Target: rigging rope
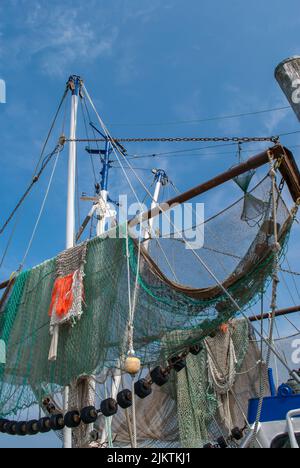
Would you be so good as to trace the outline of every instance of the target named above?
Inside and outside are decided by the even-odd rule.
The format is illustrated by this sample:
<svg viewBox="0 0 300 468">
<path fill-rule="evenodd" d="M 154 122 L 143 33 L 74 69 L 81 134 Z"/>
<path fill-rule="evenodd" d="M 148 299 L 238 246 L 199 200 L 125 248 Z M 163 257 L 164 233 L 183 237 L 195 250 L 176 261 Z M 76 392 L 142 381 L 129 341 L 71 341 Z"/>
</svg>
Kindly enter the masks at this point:
<svg viewBox="0 0 300 468">
<path fill-rule="evenodd" d="M 276 322 L 277 296 L 279 280 L 278 274 L 279 268 L 279 253 L 281 249 L 278 238 L 277 209 L 277 193 L 276 170 L 274 160 L 271 154 L 269 153 L 270 166 L 271 166 L 270 174 L 272 181 L 273 212 L 274 238 L 274 267 L 272 287 L 272 296 L 271 309 L 272 313 L 270 317 L 270 326 L 268 342 L 269 344 L 266 361 L 266 368 L 270 368 L 271 354 L 271 347 L 274 347 L 274 329 Z M 256 419 L 252 436 L 251 437 L 250 446 L 256 438 L 259 429 L 259 425 L 262 413 L 265 392 L 268 378 L 266 374 L 265 374 L 261 381 L 262 383 Z"/>
<path fill-rule="evenodd" d="M 280 268 L 280 270 L 281 272 L 289 274 L 295 276 L 300 276 L 300 273 L 299 272 L 295 272 L 289 269 Z"/>
<path fill-rule="evenodd" d="M 55 155 L 61 152 L 65 144 L 59 143 L 55 148 L 49 155 L 44 158 L 41 168 L 37 174 L 35 175 L 30 184 L 22 196 L 13 210 L 0 229 L 0 234 L 1 236 L 11 221 L 14 217 L 16 213 L 22 205 L 31 191 L 34 186 L 39 180 L 41 176 L 52 159 Z"/>
<path fill-rule="evenodd" d="M 236 309 L 236 311 L 241 313 L 242 316 L 246 319 L 250 326 L 252 330 L 260 336 L 270 351 L 274 353 L 282 364 L 292 376 L 295 374 L 286 364 L 284 360 L 274 346 L 271 345 L 267 339 L 258 332 L 250 321 L 249 318 L 241 308 L 230 292 L 226 288 L 208 266 L 197 253 L 193 248 L 193 247 L 185 238 L 184 241 L 185 243 L 203 267 L 211 277 L 221 289 Z M 115 155 L 121 167 L 123 166 L 117 154 L 117 152 L 122 156 L 133 173 L 144 189 L 149 194 L 150 198 L 154 201 L 153 197 L 138 174 L 134 170 L 131 165 L 115 143 L 114 144 L 115 140 L 110 136 L 109 132 L 105 126 L 94 105 L 85 87 L 84 88 L 85 92 L 107 137 L 110 138 Z M 163 214 L 176 231 L 177 235 L 180 235 L 180 230 L 179 232 L 169 216 L 164 211 Z M 124 174 L 128 181 L 128 177 L 125 170 L 122 170 Z M 295 375 L 296 380 L 299 378 Z M 130 186 L 131 184 L 130 180 L 129 182 Z"/>
<path fill-rule="evenodd" d="M 220 116 L 216 116 L 207 118 L 188 120 L 174 121 L 155 123 L 113 123 L 108 124 L 114 126 L 122 126 L 126 127 L 131 126 L 160 126 L 173 125 L 188 124 L 210 122 L 238 118 L 263 114 L 268 113 L 281 111 L 285 110 L 289 110 L 292 108 L 289 106 L 283 106 L 285 107 L 280 107 L 249 112 L 245 113 L 235 114 Z"/>
<path fill-rule="evenodd" d="M 58 151 L 50 178 L 46 191 L 40 210 L 37 219 L 27 248 L 21 263 L 18 270 L 20 272 L 23 268 L 31 248 L 39 224 L 44 210 L 45 206 L 50 190 L 54 176 L 56 169 L 60 153 L 60 151 Z"/>
<path fill-rule="evenodd" d="M 59 115 L 65 100 L 68 94 L 69 86 L 67 85 L 59 104 L 59 105 L 52 122 L 48 133 L 44 143 L 42 149 L 38 162 L 34 170 L 33 175 L 31 182 L 21 198 L 9 216 L 0 229 L 0 235 L 2 234 L 12 219 L 27 197 L 31 191 L 33 187 L 38 181 L 49 163 L 53 157 L 58 151 L 60 152 L 66 141 L 61 136 L 59 143 L 54 150 L 54 151 L 47 156 L 44 157 L 46 149 L 55 126 Z M 64 127 L 64 119 L 63 121 L 63 129 Z"/>
</svg>

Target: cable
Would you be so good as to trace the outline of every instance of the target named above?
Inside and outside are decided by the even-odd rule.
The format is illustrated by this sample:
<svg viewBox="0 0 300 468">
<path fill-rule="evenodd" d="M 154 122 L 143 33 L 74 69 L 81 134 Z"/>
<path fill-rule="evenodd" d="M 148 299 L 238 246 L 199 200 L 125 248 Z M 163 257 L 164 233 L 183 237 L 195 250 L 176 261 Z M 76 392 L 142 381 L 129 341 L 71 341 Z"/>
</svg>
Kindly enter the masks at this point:
<svg viewBox="0 0 300 468">
<path fill-rule="evenodd" d="M 65 90 L 56 112 L 45 141 L 37 164 L 34 170 L 32 180 L 28 187 L 14 209 L 9 216 L 3 225 L 0 230 L 0 235 L 2 234 L 22 204 L 29 194 L 34 185 L 37 183 L 40 177 L 48 164 L 56 153 L 57 149 L 61 147 L 61 143 L 57 145 L 54 151 L 44 158 L 45 151 L 56 123 L 59 114 L 69 90 L 67 85 Z M 41 164 L 41 168 L 39 169 L 40 164 Z"/>
<path fill-rule="evenodd" d="M 88 139 L 88 127 L 83 105 L 82 98 L 80 101 L 81 105 L 81 109 L 84 122 L 85 132 L 86 132 L 86 136 Z M 95 167 L 93 158 L 91 154 L 89 154 L 90 161 L 92 169 L 94 180 L 95 186 L 97 183 L 97 179 Z M 86 106 L 86 103 L 85 104 Z"/>
<path fill-rule="evenodd" d="M 293 131 L 295 132 L 290 132 L 282 133 L 278 135 L 280 137 L 293 135 L 298 134 L 300 133 L 300 131 Z"/>
<path fill-rule="evenodd" d="M 59 114 L 64 102 L 69 90 L 68 85 L 65 90 L 53 120 L 51 124 L 50 129 L 47 136 L 43 146 L 39 160 L 36 166 L 34 171 L 34 175 L 35 175 L 44 156 L 46 148 L 51 136 L 52 132 L 54 128 Z"/>
<path fill-rule="evenodd" d="M 209 122 L 216 121 L 239 118 L 256 115 L 287 110 L 291 110 L 291 106 L 286 106 L 282 107 L 274 108 L 238 114 L 234 114 L 221 116 L 216 116 L 208 118 L 188 120 L 174 121 L 154 123 L 111 123 L 107 125 L 114 126 L 119 126 L 126 127 L 133 126 L 137 127 L 152 126 L 165 126 L 174 125 L 189 124 Z"/>
<path fill-rule="evenodd" d="M 19 217 L 18 217 L 15 222 L 7 243 L 3 254 L 0 263 L 0 269 L 2 268 L 6 258 L 11 245 L 16 231 L 19 223 Z"/>
<path fill-rule="evenodd" d="M 44 171 L 52 159 L 57 153 L 62 151 L 64 145 L 58 144 L 53 151 L 53 152 L 44 158 L 41 168 L 37 174 L 36 174 L 32 180 L 32 181 L 24 193 L 11 213 L 0 229 L 0 235 L 3 234 L 3 233 L 25 200 L 31 191 L 33 187 L 39 180 Z"/>
<path fill-rule="evenodd" d="M 58 152 L 56 156 L 56 157 L 53 168 L 44 198 L 42 203 L 38 217 L 36 223 L 34 227 L 33 232 L 31 237 L 27 248 L 22 261 L 19 267 L 18 271 L 21 271 L 24 266 L 33 242 L 38 226 L 44 210 L 45 206 L 49 193 L 52 184 L 53 178 L 55 173 L 60 152 Z"/>
<path fill-rule="evenodd" d="M 62 151 L 63 147 L 60 143 L 55 148 L 53 152 L 48 155 L 44 160 L 40 170 L 37 174 L 32 180 L 32 181 L 24 193 L 11 213 L 0 229 L 0 235 L 3 234 L 3 233 L 25 200 L 31 191 L 34 185 L 37 183 L 45 169 L 52 159 L 57 153 Z"/>
<path fill-rule="evenodd" d="M 181 150 L 153 153 L 147 153 L 135 154 L 129 155 L 128 160 L 140 160 L 149 158 L 153 159 L 158 158 L 169 156 L 179 156 L 185 153 L 194 153 L 205 150 L 209 149 L 213 149 L 223 147 L 234 147 L 237 145 L 234 143 L 230 144 L 205 146 L 204 147 Z M 205 155 L 199 154 L 194 154 L 190 157 L 200 157 L 215 156 L 230 155 L 235 156 L 235 152 L 231 151 L 224 151 L 218 152 L 205 153 Z M 248 153 L 260 151 L 263 149 L 261 148 L 251 148 L 242 150 L 244 153 Z M 293 145 L 288 147 L 291 149 L 300 148 L 300 145 Z"/>
<path fill-rule="evenodd" d="M 290 270 L 281 268 L 280 271 L 294 276 L 300 276 L 300 273 L 299 272 L 295 272 Z"/>
</svg>

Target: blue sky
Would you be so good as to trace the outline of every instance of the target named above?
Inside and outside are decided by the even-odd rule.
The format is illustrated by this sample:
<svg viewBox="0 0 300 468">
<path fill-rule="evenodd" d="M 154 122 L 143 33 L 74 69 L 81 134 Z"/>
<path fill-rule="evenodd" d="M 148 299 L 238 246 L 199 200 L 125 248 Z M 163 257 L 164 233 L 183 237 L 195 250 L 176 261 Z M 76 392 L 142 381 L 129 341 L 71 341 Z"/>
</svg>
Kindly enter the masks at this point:
<svg viewBox="0 0 300 468">
<path fill-rule="evenodd" d="M 283 58 L 300 53 L 299 26 L 299 2 L 274 0 L 244 2 L 233 0 L 185 0 L 151 0 L 105 0 L 70 1 L 2 0 L 0 6 L 0 77 L 7 83 L 7 105 L 0 104 L 1 169 L 0 174 L 0 222 L 5 218 L 28 183 L 68 76 L 74 73 L 82 76 L 103 118 L 115 136 L 260 136 L 300 130 L 298 121 L 290 110 L 244 118 L 194 124 L 162 125 L 140 125 L 144 123 L 159 123 L 198 119 L 285 106 L 286 101 L 273 77 L 274 68 Z M 187 153 L 180 156 L 141 160 L 138 166 L 147 169 L 140 173 L 150 183 L 152 167 L 162 166 L 181 190 L 197 184 L 236 163 L 236 148 L 223 149 Z M 54 255 L 65 246 L 66 154 L 65 150 L 60 161 L 48 204 L 27 263 L 28 267 Z M 48 171 L 21 211 L 19 228 L 0 275 L 3 280 L 18 266 L 28 242 L 49 176 Z M 93 183 L 87 158 L 82 147 L 79 152 L 80 191 L 92 193 Z M 182 147 L 163 144 L 146 145 L 128 145 L 128 151 L 135 154 L 177 150 Z M 300 237 L 297 226 L 291 241 L 290 259 L 292 268 L 299 272 L 300 253 L 296 243 Z M 116 169 L 112 174 L 111 189 L 113 199 L 125 185 Z M 300 136 L 294 135 L 281 140 L 292 148 L 299 163 Z M 280 305 L 290 305 L 291 300 L 285 286 L 281 290 Z M 0 253 L 4 248 L 9 231 L 0 240 Z M 15 442 L 0 438 L 0 446 Z M 52 146 L 61 132 L 57 129 Z M 83 205 L 81 209 L 84 215 L 88 207 Z M 185 145 L 184 149 L 202 146 Z M 252 144 L 253 153 L 260 148 Z M 37 438 L 33 443 L 40 444 L 42 439 Z"/>
</svg>

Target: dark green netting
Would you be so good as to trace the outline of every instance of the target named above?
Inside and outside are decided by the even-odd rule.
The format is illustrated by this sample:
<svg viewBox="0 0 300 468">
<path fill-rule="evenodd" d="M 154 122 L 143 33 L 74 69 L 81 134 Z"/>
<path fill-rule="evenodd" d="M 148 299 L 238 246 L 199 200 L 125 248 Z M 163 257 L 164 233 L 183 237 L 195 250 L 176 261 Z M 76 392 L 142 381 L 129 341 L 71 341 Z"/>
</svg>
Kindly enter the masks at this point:
<svg viewBox="0 0 300 468">
<path fill-rule="evenodd" d="M 81 375 L 100 374 L 111 368 L 120 367 L 119 360 L 127 351 L 128 311 L 128 291 L 126 239 L 97 238 L 89 242 L 85 270 L 85 298 L 84 313 L 80 322 L 74 327 L 67 325 L 60 327 L 58 358 L 56 362 L 49 363 L 48 356 L 51 341 L 48 312 L 56 270 L 56 259 L 48 261 L 19 277 L 14 288 L 10 299 L 1 315 L 0 339 L 5 339 L 7 346 L 7 364 L 1 367 L 0 392 L 0 414 L 7 415 L 40 402 L 43 395 L 54 393 Z M 195 293 L 193 289 L 187 293 L 185 287 L 171 283 L 153 265 L 145 253 L 141 260 L 138 299 L 134 323 L 134 347 L 144 366 L 156 365 L 172 354 L 182 350 L 187 346 L 203 339 L 221 324 L 236 315 L 237 311 L 227 297 L 208 277 L 206 272 L 197 268 L 193 274 L 193 284 L 199 285 Z M 272 236 L 265 230 L 265 222 L 270 219 L 270 185 L 260 192 L 265 208 L 264 216 L 253 227 L 242 222 L 243 200 L 206 224 L 208 241 L 199 253 L 215 273 L 224 283 L 243 310 L 256 301 L 257 295 L 266 287 L 273 272 L 274 256 L 272 249 Z M 234 241 L 240 236 L 241 248 L 234 244 L 235 259 L 228 256 L 227 273 L 218 271 L 219 263 L 214 260 L 211 252 L 222 247 L 210 233 L 220 233 L 220 225 L 223 226 L 224 249 L 228 252 L 226 236 Z M 280 200 L 278 208 L 281 244 L 285 244 L 292 222 L 288 210 Z M 130 239 L 131 290 L 134 288 L 137 260 L 137 245 Z M 186 255 L 190 260 L 188 270 L 193 268 L 190 255 L 186 250 L 181 250 L 180 269 L 185 269 Z M 180 285 L 189 285 L 188 281 L 182 281 Z"/>
<path fill-rule="evenodd" d="M 217 423 L 219 403 L 213 387 L 209 382 L 208 371 L 207 351 L 205 349 L 196 357 L 189 355 L 187 359 L 187 366 L 185 370 L 179 373 L 176 377 L 177 403 L 178 419 L 181 445 L 186 448 L 201 448 L 207 443 L 211 443 L 219 437 L 226 435 L 228 431 L 223 427 L 223 433 L 217 432 L 215 438 L 212 438 L 213 427 L 213 423 Z M 237 361 L 235 367 L 237 372 L 241 370 L 247 352 L 249 348 L 249 326 L 246 321 L 235 321 L 231 335 L 235 350 Z M 223 426 L 218 420 L 218 426 Z M 219 339 L 215 338 L 213 344 Z"/>
<path fill-rule="evenodd" d="M 236 182 L 236 183 L 245 193 L 247 192 L 251 182 L 256 172 L 257 171 L 253 170 L 232 179 Z"/>
</svg>

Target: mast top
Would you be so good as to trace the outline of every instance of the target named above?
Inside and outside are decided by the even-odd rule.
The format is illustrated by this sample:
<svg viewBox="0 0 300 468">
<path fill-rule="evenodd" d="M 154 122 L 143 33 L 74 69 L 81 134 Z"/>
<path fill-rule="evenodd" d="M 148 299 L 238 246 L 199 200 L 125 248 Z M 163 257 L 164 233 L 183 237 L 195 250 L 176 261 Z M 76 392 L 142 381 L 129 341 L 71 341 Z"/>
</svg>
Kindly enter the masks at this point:
<svg viewBox="0 0 300 468">
<path fill-rule="evenodd" d="M 83 83 L 83 81 L 81 77 L 77 75 L 71 75 L 68 80 L 67 85 L 67 87 L 71 90 L 72 94 L 72 95 L 76 95 L 78 96 L 81 90 Z"/>
<path fill-rule="evenodd" d="M 153 173 L 155 177 L 155 181 L 157 182 L 161 182 L 163 186 L 167 185 L 169 181 L 169 179 L 165 171 L 166 170 L 160 169 L 153 169 L 152 172 Z"/>
</svg>

